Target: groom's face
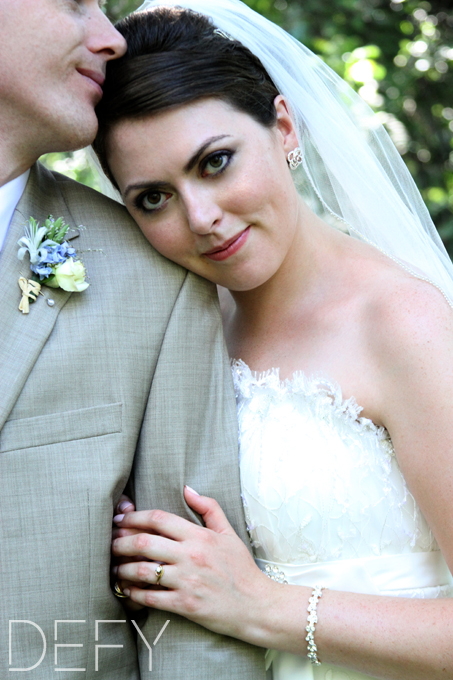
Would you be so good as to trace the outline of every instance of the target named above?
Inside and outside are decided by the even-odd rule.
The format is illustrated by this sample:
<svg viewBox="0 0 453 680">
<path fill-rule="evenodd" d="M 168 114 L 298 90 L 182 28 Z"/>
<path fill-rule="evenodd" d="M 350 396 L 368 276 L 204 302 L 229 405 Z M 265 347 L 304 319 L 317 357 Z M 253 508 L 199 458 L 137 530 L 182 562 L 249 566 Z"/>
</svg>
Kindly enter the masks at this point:
<svg viewBox="0 0 453 680">
<path fill-rule="evenodd" d="M 97 120 L 93 109 L 102 96 L 102 83 L 107 61 L 121 56 L 126 49 L 125 41 L 103 14 L 98 0 L 0 0 L 0 101 L 4 116 L 9 116 L 10 129 L 24 133 L 24 143 L 35 144 L 39 152 L 77 148 L 91 142 L 97 130 Z"/>
</svg>

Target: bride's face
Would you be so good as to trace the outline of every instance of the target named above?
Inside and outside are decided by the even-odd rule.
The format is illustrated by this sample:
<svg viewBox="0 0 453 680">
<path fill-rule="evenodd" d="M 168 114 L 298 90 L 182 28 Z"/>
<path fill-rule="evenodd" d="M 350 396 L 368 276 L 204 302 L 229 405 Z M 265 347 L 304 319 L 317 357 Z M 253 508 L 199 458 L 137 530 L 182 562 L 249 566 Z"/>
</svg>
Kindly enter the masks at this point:
<svg viewBox="0 0 453 680">
<path fill-rule="evenodd" d="M 298 229 L 299 199 L 292 180 L 286 159 L 288 152 L 297 146 L 297 140 L 283 97 L 276 98 L 278 120 L 274 129 L 265 128 L 248 115 L 217 99 L 206 99 L 144 119 L 121 121 L 109 133 L 107 149 L 109 165 L 121 191 L 126 206 L 148 240 L 162 255 L 213 282 L 236 291 L 250 290 L 266 282 L 278 271 L 289 255 Z"/>
</svg>

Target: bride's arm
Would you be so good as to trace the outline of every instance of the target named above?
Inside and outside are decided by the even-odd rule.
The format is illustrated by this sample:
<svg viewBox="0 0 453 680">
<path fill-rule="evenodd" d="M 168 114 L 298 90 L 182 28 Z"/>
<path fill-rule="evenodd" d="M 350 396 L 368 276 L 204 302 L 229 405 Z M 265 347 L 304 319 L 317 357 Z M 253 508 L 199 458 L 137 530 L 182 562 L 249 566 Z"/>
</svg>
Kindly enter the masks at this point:
<svg viewBox="0 0 453 680">
<path fill-rule="evenodd" d="M 116 539 L 113 551 L 126 555 L 144 554 L 151 559 L 166 562 L 161 583 L 169 589 L 160 591 L 131 588 L 131 598 L 141 604 L 181 614 L 213 630 L 265 647 L 306 655 L 305 629 L 310 588 L 273 583 L 259 571 L 245 547 L 235 535 L 215 501 L 185 491 L 186 501 L 205 519 L 206 529 L 159 511 L 127 515 L 119 525 L 155 530 L 160 536 L 140 535 Z M 411 300 L 405 291 L 400 291 L 393 310 L 391 301 L 374 310 L 369 339 L 376 367 L 375 376 L 382 420 L 391 434 L 401 469 L 436 537 L 449 566 L 453 571 L 453 431 L 451 415 L 453 411 L 453 314 L 434 289 L 422 284 L 410 287 Z M 315 639 L 320 660 L 388 680 L 432 680 L 453 678 L 453 599 L 421 600 L 362 595 L 328 590 L 319 601 Z M 118 576 L 135 581 L 155 582 L 155 563 L 121 565 Z"/>
<path fill-rule="evenodd" d="M 190 506 L 203 515 L 207 529 L 192 524 L 176 516 L 160 511 L 139 512 L 126 515 L 119 525 L 157 531 L 161 536 L 144 534 L 114 540 L 114 552 L 132 556 L 140 553 L 165 564 L 161 583 L 167 590 L 126 588 L 134 602 L 184 616 L 214 631 L 244 640 L 249 643 L 305 656 L 307 652 L 306 641 L 307 607 L 312 588 L 277 584 L 260 572 L 244 545 L 234 533 L 216 502 L 186 489 L 185 496 Z M 453 599 L 419 600 L 361 595 L 329 590 L 324 591 L 318 605 L 318 622 L 315 635 L 319 659 L 323 662 L 345 667 L 385 680 L 444 680 L 453 677 Z M 119 578 L 155 584 L 156 562 L 122 564 L 119 568 Z"/>
<path fill-rule="evenodd" d="M 453 312 L 433 287 L 412 280 L 407 286 L 397 291 L 375 310 L 370 328 L 370 340 L 376 361 L 380 402 L 378 406 L 384 424 L 390 433 L 399 464 L 409 488 L 433 531 L 449 567 L 453 571 Z M 379 678 L 421 680 L 453 677 L 453 599 L 422 600 L 398 598 L 371 597 L 333 592 L 324 594 L 319 604 L 319 622 L 316 635 L 320 658 L 337 665 L 349 667 Z"/>
<path fill-rule="evenodd" d="M 391 303 L 382 306 L 382 319 L 376 319 L 375 340 L 377 361 L 382 363 L 380 386 L 381 402 L 379 406 L 383 422 L 391 436 L 400 468 L 409 487 L 434 534 L 451 571 L 453 572 L 453 312 L 435 288 L 417 281 L 404 292 L 403 302 L 396 294 Z"/>
</svg>

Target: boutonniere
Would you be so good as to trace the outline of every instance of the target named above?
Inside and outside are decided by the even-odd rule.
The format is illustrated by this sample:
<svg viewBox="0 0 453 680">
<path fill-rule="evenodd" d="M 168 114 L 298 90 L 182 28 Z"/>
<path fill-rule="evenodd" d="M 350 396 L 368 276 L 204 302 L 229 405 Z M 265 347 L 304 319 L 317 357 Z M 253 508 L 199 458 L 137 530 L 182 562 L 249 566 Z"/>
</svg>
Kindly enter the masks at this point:
<svg viewBox="0 0 453 680">
<path fill-rule="evenodd" d="M 29 304 L 37 299 L 42 285 L 57 288 L 72 292 L 82 292 L 90 285 L 85 281 L 86 273 L 84 265 L 77 257 L 76 252 L 65 239 L 69 226 L 64 221 L 62 217 L 55 219 L 50 215 L 42 226 L 31 216 L 25 227 L 25 234 L 18 242 L 19 247 L 18 258 L 22 261 L 27 253 L 29 254 L 30 268 L 33 274 L 30 280 L 22 276 L 19 280 L 19 285 L 22 291 L 22 298 L 18 309 L 26 315 L 29 311 Z"/>
</svg>

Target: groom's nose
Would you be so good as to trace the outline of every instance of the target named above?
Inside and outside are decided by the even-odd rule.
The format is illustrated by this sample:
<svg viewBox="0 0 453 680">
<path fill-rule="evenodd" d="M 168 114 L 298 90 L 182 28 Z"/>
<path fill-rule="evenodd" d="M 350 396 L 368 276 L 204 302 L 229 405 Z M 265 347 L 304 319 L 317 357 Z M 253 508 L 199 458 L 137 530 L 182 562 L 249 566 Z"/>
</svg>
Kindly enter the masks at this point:
<svg viewBox="0 0 453 680">
<path fill-rule="evenodd" d="M 96 1 L 87 16 L 86 45 L 91 52 L 102 55 L 106 61 L 118 58 L 125 54 L 127 47 L 126 41 L 123 37 L 112 24 L 103 12 Z"/>
</svg>

